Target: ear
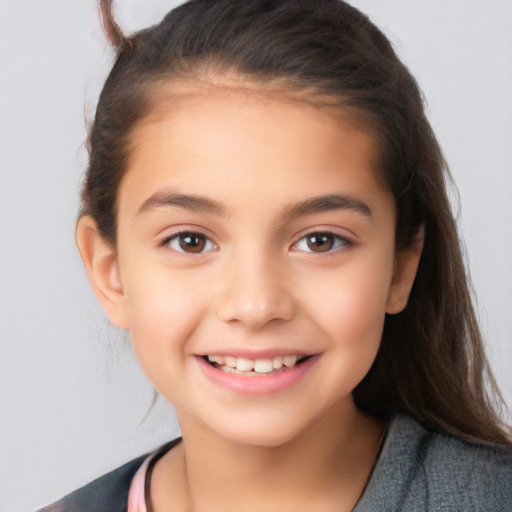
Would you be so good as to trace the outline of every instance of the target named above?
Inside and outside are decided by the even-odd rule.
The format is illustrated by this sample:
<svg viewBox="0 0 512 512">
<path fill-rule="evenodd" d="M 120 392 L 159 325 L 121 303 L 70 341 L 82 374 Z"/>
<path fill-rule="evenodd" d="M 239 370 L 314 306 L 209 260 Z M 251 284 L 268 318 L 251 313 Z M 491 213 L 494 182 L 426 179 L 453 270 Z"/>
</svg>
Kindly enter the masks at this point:
<svg viewBox="0 0 512 512">
<path fill-rule="evenodd" d="M 128 328 L 129 323 L 122 283 L 120 274 L 116 248 L 102 237 L 95 221 L 90 215 L 84 215 L 78 220 L 75 234 L 78 247 L 91 285 L 97 298 L 111 321 L 120 328 Z"/>
<path fill-rule="evenodd" d="M 386 313 L 391 314 L 399 313 L 405 309 L 416 275 L 424 243 L 424 228 L 421 227 L 417 236 L 410 247 L 398 252 L 395 257 L 395 269 L 388 297 L 386 309 Z"/>
</svg>

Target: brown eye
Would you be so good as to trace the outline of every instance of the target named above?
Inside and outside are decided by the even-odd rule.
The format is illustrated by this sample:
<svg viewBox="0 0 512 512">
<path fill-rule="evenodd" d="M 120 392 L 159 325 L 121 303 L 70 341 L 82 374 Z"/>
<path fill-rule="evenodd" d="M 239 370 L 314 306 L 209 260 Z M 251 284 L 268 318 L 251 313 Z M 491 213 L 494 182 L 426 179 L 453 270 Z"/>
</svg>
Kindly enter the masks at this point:
<svg viewBox="0 0 512 512">
<path fill-rule="evenodd" d="M 192 254 L 198 254 L 216 249 L 215 244 L 208 238 L 202 234 L 191 232 L 183 232 L 172 236 L 165 241 L 165 245 L 166 245 L 178 252 Z"/>
<path fill-rule="evenodd" d="M 292 250 L 297 251 L 320 254 L 325 253 L 334 253 L 339 250 L 353 246 L 354 244 L 350 239 L 331 232 L 311 232 L 305 235 L 293 245 Z"/>
<path fill-rule="evenodd" d="M 181 249 L 186 252 L 199 253 L 203 251 L 205 246 L 205 237 L 196 234 L 190 233 L 184 233 L 179 236 L 179 244 Z"/>
<path fill-rule="evenodd" d="M 329 234 L 318 233 L 314 233 L 306 236 L 306 241 L 308 249 L 314 252 L 325 252 L 329 251 L 333 248 L 335 243 L 335 239 L 333 235 Z"/>
</svg>

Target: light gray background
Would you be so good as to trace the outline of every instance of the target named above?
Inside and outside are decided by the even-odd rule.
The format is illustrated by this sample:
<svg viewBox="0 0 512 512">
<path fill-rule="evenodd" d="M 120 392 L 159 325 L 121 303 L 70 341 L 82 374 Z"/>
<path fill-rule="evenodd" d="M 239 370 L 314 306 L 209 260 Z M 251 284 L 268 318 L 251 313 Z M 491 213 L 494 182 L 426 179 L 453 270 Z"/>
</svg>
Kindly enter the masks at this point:
<svg viewBox="0 0 512 512">
<path fill-rule="evenodd" d="M 50 501 L 135 456 L 151 449 L 178 433 L 172 410 L 161 398 L 146 421 L 141 422 L 152 400 L 152 389 L 138 368 L 124 334 L 109 326 L 91 293 L 75 247 L 73 234 L 79 184 L 86 163 L 84 115 L 90 115 L 113 56 L 100 31 L 95 0 L 0 0 L 0 467 L 0 512 L 25 512 Z M 352 0 L 387 33 L 423 88 L 429 103 L 428 113 L 460 189 L 460 223 L 470 258 L 470 267 L 479 301 L 479 309 L 492 363 L 508 403 L 512 405 L 512 327 L 512 200 L 512 0 Z M 115 13 L 126 33 L 158 21 L 178 0 L 117 0 Z"/>
</svg>

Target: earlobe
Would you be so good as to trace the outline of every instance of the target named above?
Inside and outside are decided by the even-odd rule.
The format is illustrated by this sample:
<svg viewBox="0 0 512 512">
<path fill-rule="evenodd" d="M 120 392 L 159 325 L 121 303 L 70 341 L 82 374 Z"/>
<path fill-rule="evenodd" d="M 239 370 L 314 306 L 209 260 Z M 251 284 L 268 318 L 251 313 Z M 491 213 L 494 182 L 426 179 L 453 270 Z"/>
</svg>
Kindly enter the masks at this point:
<svg viewBox="0 0 512 512">
<path fill-rule="evenodd" d="M 116 248 L 102 237 L 95 221 L 90 215 L 84 215 L 78 220 L 75 234 L 78 247 L 91 285 L 98 300 L 113 323 L 122 328 L 128 328 L 128 317 L 125 298 L 120 274 Z"/>
<path fill-rule="evenodd" d="M 423 247 L 424 239 L 424 231 L 422 227 L 411 246 L 397 253 L 395 257 L 395 269 L 388 297 L 386 309 L 386 313 L 391 314 L 397 314 L 404 310 L 407 305 L 408 300 L 416 275 Z"/>
</svg>

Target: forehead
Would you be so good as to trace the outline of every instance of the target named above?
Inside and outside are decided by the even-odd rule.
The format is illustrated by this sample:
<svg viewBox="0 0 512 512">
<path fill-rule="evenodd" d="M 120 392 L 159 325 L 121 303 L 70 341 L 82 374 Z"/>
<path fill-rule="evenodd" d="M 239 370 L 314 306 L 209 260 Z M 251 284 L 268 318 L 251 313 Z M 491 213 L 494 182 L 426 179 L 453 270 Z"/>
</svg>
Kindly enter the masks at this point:
<svg viewBox="0 0 512 512">
<path fill-rule="evenodd" d="M 264 92 L 232 86 L 200 87 L 194 90 L 173 86 L 158 89 L 149 114 L 135 126 L 130 139 L 129 162 L 127 172 L 121 184 L 120 196 L 129 192 L 128 202 L 140 204 L 159 187 L 183 187 L 187 193 L 215 194 L 220 198 L 244 193 L 248 189 L 274 200 L 314 193 L 330 193 L 339 186 L 340 177 L 350 174 L 359 179 L 345 182 L 344 187 L 353 188 L 349 193 L 360 192 L 361 187 L 376 190 L 380 187 L 376 165 L 374 138 L 355 121 L 349 111 L 331 106 L 319 106 L 301 97 L 273 90 Z"/>
<path fill-rule="evenodd" d="M 146 115 L 137 123 L 132 131 L 130 141 L 135 146 L 148 126 L 168 121 L 172 116 L 176 121 L 185 112 L 200 114 L 201 119 L 194 118 L 193 122 L 205 123 L 208 117 L 218 113 L 218 107 L 224 111 L 227 104 L 232 106 L 238 117 L 264 107 L 268 110 L 295 112 L 330 124 L 339 123 L 339 128 L 359 134 L 366 138 L 368 154 L 373 166 L 377 156 L 376 135 L 373 122 L 368 119 L 368 115 L 351 106 L 343 105 L 343 101 L 331 95 L 326 94 L 313 86 L 298 87 L 285 78 L 267 78 L 263 81 L 241 77 L 236 71 L 199 69 L 193 79 L 157 82 L 148 85 L 146 94 L 148 107 Z"/>
</svg>

